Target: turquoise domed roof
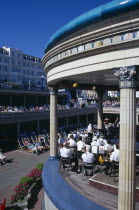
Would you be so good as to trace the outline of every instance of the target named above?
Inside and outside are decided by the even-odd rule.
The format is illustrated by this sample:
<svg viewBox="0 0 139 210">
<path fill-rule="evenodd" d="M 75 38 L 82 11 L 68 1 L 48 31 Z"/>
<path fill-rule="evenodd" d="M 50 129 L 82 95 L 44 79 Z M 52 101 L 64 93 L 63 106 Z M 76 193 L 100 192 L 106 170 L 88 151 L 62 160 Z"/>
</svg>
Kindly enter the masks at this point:
<svg viewBox="0 0 139 210">
<path fill-rule="evenodd" d="M 67 24 L 61 28 L 51 37 L 46 45 L 45 52 L 45 53 L 49 51 L 55 44 L 66 36 L 82 28 L 91 24 L 119 14 L 122 13 L 137 9 L 139 8 L 139 0 L 115 0 L 107 3 L 89 11 L 78 17 L 74 19 Z"/>
</svg>

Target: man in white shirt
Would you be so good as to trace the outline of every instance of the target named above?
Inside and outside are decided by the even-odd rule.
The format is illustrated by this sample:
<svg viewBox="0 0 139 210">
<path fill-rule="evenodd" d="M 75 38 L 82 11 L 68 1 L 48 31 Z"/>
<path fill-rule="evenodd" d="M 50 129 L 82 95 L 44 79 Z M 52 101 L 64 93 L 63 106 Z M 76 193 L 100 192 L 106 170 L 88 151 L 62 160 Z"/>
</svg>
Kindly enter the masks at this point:
<svg viewBox="0 0 139 210">
<path fill-rule="evenodd" d="M 72 147 L 77 147 L 77 143 L 74 141 L 74 137 L 72 133 L 70 136 L 70 139 L 66 142 L 69 142 L 69 146 Z"/>
<path fill-rule="evenodd" d="M 64 142 L 63 146 L 64 147 L 60 148 L 60 156 L 66 158 L 70 158 L 70 164 L 72 164 L 72 162 L 76 162 L 75 163 L 76 170 L 78 170 L 78 159 L 74 157 L 72 157 L 74 152 L 73 150 L 69 148 L 69 143 L 68 142 Z M 64 168 L 65 168 L 64 164 L 63 167 Z"/>
<path fill-rule="evenodd" d="M 83 154 L 82 155 L 83 162 L 89 164 L 87 165 L 94 163 L 95 161 L 95 155 L 91 153 L 90 152 L 88 147 L 85 147 L 85 153 Z M 90 169 L 90 168 L 91 167 L 91 171 L 92 170 L 93 170 L 92 166 L 88 166 L 85 166 L 84 164 L 84 170 L 85 168 L 84 173 L 86 176 L 87 174 L 87 169 Z"/>
<path fill-rule="evenodd" d="M 83 154 L 82 155 L 83 162 L 88 163 L 94 163 L 95 161 L 95 155 L 91 153 L 90 152 L 88 147 L 85 147 L 85 153 Z"/>
<path fill-rule="evenodd" d="M 115 151 L 111 153 L 110 159 L 111 163 L 112 161 L 116 161 L 119 162 L 119 149 L 115 148 L 117 149 Z"/>
<path fill-rule="evenodd" d="M 67 157 L 72 158 L 73 150 L 70 150 L 69 146 L 70 145 L 66 142 L 65 141 L 62 148 L 60 148 L 60 156 L 62 157 L 69 158 Z"/>
<path fill-rule="evenodd" d="M 89 122 L 89 124 L 87 128 L 88 134 L 88 138 L 90 144 L 92 141 L 93 134 L 93 130 L 91 122 Z"/>
<path fill-rule="evenodd" d="M 92 139 L 94 140 L 91 144 L 91 146 L 100 146 L 100 142 L 98 140 L 96 136 Z"/>
<path fill-rule="evenodd" d="M 116 144 L 116 150 L 111 153 L 110 158 L 110 162 L 117 161 L 115 162 L 119 162 L 119 144 Z M 108 171 L 110 166 L 110 163 L 107 163 L 106 165 L 105 174 L 108 175 Z"/>
<path fill-rule="evenodd" d="M 79 136 L 79 139 L 77 143 L 77 149 L 78 151 L 82 151 L 83 148 L 85 144 L 82 140 L 82 136 Z"/>
</svg>

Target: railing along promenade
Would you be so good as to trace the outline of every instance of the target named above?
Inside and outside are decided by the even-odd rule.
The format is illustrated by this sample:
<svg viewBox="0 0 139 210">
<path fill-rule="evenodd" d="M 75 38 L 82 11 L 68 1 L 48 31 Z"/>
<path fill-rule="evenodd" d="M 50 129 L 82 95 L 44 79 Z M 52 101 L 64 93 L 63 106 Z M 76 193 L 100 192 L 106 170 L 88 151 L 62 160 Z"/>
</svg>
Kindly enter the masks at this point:
<svg viewBox="0 0 139 210">
<path fill-rule="evenodd" d="M 21 122 L 31 121 L 38 120 L 42 120 L 49 119 L 50 117 L 50 111 L 48 110 L 46 111 L 34 111 L 18 112 L 4 113 L 0 113 L 0 124 L 5 124 Z M 58 116 L 59 118 L 71 116 L 83 115 L 96 113 L 96 108 L 90 108 L 86 109 L 80 108 L 82 109 L 66 109 L 58 110 Z"/>
<path fill-rule="evenodd" d="M 32 121 L 38 120 L 42 120 L 49 119 L 50 117 L 50 111 L 48 110 L 44 111 L 30 111 L 20 112 L 4 113 L 0 113 L 0 124 L 5 124 L 21 122 Z M 71 108 L 69 109 L 64 109 L 58 110 L 58 116 L 59 118 L 71 116 L 77 116 L 84 115 L 93 114 L 97 113 L 97 108 Z M 104 107 L 103 109 L 103 113 L 106 114 L 120 114 L 120 108 L 114 107 Z M 138 118 L 139 112 L 139 108 L 137 108 L 136 114 L 137 120 Z M 138 124 L 138 119 L 137 122 Z"/>
</svg>

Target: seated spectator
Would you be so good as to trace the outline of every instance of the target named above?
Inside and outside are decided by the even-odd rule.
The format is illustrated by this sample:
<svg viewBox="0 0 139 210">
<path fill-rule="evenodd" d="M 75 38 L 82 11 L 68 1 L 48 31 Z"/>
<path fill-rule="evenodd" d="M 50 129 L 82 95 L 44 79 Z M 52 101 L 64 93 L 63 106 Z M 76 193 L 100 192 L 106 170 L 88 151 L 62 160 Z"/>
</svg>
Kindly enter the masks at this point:
<svg viewBox="0 0 139 210">
<path fill-rule="evenodd" d="M 4 156 L 1 149 L 0 150 L 0 164 L 4 165 L 6 161 L 6 156 Z"/>
<path fill-rule="evenodd" d="M 28 149 L 32 150 L 34 147 L 34 145 L 30 143 L 29 142 L 27 146 L 28 148 Z"/>
<path fill-rule="evenodd" d="M 43 150 L 43 146 L 41 146 L 40 142 L 37 140 L 35 143 L 36 148 L 37 146 L 37 151 L 42 152 Z"/>
<path fill-rule="evenodd" d="M 69 142 L 69 146 L 72 147 L 77 147 L 77 143 L 74 141 L 74 137 L 72 133 L 70 136 L 70 139 L 66 142 Z"/>
<path fill-rule="evenodd" d="M 77 142 L 77 149 L 78 151 L 82 151 L 83 147 L 84 149 L 85 144 L 82 140 L 82 136 L 79 136 L 79 140 Z"/>
<path fill-rule="evenodd" d="M 27 146 L 28 146 L 29 142 L 28 139 L 23 139 L 24 145 Z"/>
<path fill-rule="evenodd" d="M 38 154 L 39 156 L 39 152 L 36 145 L 32 148 L 32 150 L 33 152 Z"/>
</svg>

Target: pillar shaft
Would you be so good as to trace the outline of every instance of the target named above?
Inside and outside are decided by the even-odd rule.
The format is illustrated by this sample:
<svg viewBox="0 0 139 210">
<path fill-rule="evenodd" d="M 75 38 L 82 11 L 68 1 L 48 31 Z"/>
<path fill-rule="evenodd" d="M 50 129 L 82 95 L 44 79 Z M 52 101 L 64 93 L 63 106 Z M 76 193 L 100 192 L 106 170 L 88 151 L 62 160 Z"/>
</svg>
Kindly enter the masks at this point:
<svg viewBox="0 0 139 210">
<path fill-rule="evenodd" d="M 135 172 L 136 168 L 135 157 L 135 150 L 136 130 L 136 103 L 135 101 L 136 93 L 135 89 L 121 89 L 120 94 L 120 156 L 119 177 L 119 199 L 118 197 L 119 208 L 117 209 L 121 210 L 125 209 L 127 210 L 131 210 L 135 208 Z"/>
<path fill-rule="evenodd" d="M 58 129 L 58 124 L 57 107 L 57 90 L 56 86 L 53 86 L 49 88 L 50 92 L 50 156 L 52 157 L 56 157 L 58 153 L 58 141 L 57 137 Z"/>
<path fill-rule="evenodd" d="M 102 103 L 103 95 L 103 91 L 98 90 L 97 92 L 98 96 L 98 102 L 97 117 L 97 125 L 98 129 L 102 129 L 103 127 L 103 108 Z"/>
<path fill-rule="evenodd" d="M 135 67 L 130 67 L 126 68 L 124 67 L 119 70 L 116 70 L 115 73 L 116 76 L 119 76 L 120 94 L 120 152 L 119 173 L 119 181 L 118 202 L 118 209 L 121 210 L 134 210 L 135 208 L 135 204 L 136 174 L 136 160 L 135 156 L 136 154 L 135 150 L 136 136 L 136 92 L 135 85 L 136 87 L 135 80 L 136 79 L 135 74 L 136 74 Z"/>
</svg>

